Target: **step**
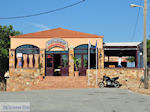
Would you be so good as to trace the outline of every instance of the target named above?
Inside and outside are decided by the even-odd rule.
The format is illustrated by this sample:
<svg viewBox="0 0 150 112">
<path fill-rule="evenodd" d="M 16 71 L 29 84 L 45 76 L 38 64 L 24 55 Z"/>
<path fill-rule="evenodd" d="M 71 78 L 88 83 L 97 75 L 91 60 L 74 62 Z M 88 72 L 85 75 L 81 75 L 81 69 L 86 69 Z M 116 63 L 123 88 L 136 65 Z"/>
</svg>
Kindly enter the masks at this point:
<svg viewBox="0 0 150 112">
<path fill-rule="evenodd" d="M 87 88 L 87 77 L 83 76 L 75 77 L 62 76 L 58 77 L 48 76 L 46 77 L 44 77 L 46 78 L 42 80 L 44 81 L 38 81 L 40 82 L 36 85 L 34 85 L 33 84 L 32 89 L 37 89 L 35 90 L 40 89 L 50 89 L 54 88 L 52 89 L 61 88 Z"/>
</svg>

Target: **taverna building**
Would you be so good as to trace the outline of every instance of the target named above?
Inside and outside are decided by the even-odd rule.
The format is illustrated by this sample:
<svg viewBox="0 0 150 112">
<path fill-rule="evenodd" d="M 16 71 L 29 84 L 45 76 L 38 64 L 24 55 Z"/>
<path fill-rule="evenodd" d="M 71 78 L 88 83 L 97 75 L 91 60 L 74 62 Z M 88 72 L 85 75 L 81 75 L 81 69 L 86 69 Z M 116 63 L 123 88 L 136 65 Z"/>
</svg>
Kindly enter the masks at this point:
<svg viewBox="0 0 150 112">
<path fill-rule="evenodd" d="M 85 83 L 84 85 L 88 84 L 87 83 L 87 71 L 89 63 L 90 63 L 89 69 L 96 69 L 96 62 L 97 62 L 97 64 L 98 70 L 102 69 L 104 66 L 104 61 L 103 40 L 103 36 L 96 35 L 94 34 L 90 34 L 61 28 L 57 28 L 55 29 L 54 29 L 38 32 L 26 34 L 15 36 L 11 36 L 10 39 L 11 44 L 9 52 L 9 78 L 7 81 L 7 86 L 8 90 L 10 90 L 14 89 L 13 91 L 19 90 L 23 90 L 30 87 L 34 86 L 38 86 L 38 84 L 36 85 L 35 83 L 37 79 L 37 78 L 40 74 L 44 78 L 42 82 L 46 80 L 57 82 L 60 80 L 62 81 L 65 80 L 64 85 L 65 83 L 68 88 L 69 85 L 73 85 L 70 87 L 77 87 L 77 84 L 71 84 L 77 82 L 81 84 L 79 81 L 81 79 L 83 79 Z M 78 78 L 75 75 L 76 65 L 77 63 L 78 71 L 79 71 Z M 16 88 L 14 88 L 13 84 L 19 86 Z M 56 85 L 57 84 L 53 84 L 51 87 Z M 96 61 L 96 56 L 97 56 L 97 61 Z M 90 45 L 90 49 L 88 49 L 89 47 Z M 97 55 L 96 54 L 96 50 L 97 51 Z M 26 78 L 29 77 L 31 78 Z"/>
<path fill-rule="evenodd" d="M 9 51 L 9 77 L 7 80 L 7 90 L 10 91 L 28 90 L 39 89 L 62 88 L 86 88 L 91 86 L 96 87 L 101 79 L 103 75 L 111 75 L 120 76 L 121 81 L 122 80 L 130 78 L 140 78 L 141 75 L 143 75 L 143 70 L 139 68 L 135 68 L 131 69 L 127 68 L 104 68 L 104 61 L 105 55 L 104 57 L 103 40 L 103 36 L 75 31 L 70 30 L 61 28 L 54 29 L 26 34 L 15 36 L 10 36 L 10 40 L 11 44 Z M 119 52 L 124 52 L 119 49 L 118 53 Z M 75 74 L 77 70 L 79 74 Z M 120 55 L 116 53 L 115 56 Z M 124 50 L 130 50 L 129 48 Z M 39 79 L 40 76 L 43 79 Z M 135 49 L 138 50 L 138 47 Z"/>
<path fill-rule="evenodd" d="M 98 68 L 102 68 L 104 64 L 103 59 L 103 49 L 102 51 L 103 45 L 103 36 L 96 35 L 85 33 L 70 30 L 61 28 L 57 28 L 55 29 L 38 32 L 21 35 L 9 37 L 11 41 L 9 66 L 10 70 L 10 76 L 16 74 L 14 73 L 15 69 L 21 70 L 25 72 L 26 71 L 35 72 L 35 70 L 39 68 L 39 64 L 42 64 L 42 75 L 45 76 L 74 76 L 74 70 L 75 70 L 73 57 L 75 57 L 78 61 L 79 76 L 86 76 L 86 71 L 88 67 L 88 47 L 89 41 L 91 45 L 90 52 L 90 67 L 91 69 L 95 69 L 96 65 L 96 40 L 97 40 L 98 55 L 97 56 L 100 57 L 97 62 L 98 64 Z"/>
</svg>

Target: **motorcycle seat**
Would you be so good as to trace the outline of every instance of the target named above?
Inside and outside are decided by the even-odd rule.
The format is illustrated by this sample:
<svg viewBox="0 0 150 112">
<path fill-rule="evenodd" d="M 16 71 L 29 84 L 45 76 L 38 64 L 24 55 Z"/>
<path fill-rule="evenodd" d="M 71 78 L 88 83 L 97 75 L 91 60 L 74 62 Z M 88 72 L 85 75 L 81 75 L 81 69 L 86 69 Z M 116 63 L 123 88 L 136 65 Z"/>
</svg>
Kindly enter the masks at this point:
<svg viewBox="0 0 150 112">
<path fill-rule="evenodd" d="M 114 81 L 120 78 L 118 77 L 114 77 L 110 79 L 113 81 Z"/>
</svg>

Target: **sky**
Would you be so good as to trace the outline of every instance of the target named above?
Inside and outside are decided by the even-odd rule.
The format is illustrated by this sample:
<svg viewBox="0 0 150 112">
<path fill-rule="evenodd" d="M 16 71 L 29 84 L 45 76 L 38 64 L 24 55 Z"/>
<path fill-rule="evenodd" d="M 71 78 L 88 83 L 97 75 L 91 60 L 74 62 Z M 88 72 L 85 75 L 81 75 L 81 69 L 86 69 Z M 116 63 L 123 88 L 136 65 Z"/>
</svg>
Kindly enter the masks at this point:
<svg viewBox="0 0 150 112">
<path fill-rule="evenodd" d="M 13 25 L 14 29 L 19 31 L 23 33 L 23 34 L 41 31 L 61 27 L 67 29 L 88 33 L 100 35 L 104 35 L 104 42 L 138 42 L 143 40 L 143 8 L 139 9 L 138 7 L 134 8 L 130 8 L 130 4 L 135 4 L 140 5 L 138 4 L 144 5 L 144 0 L 84 0 L 86 1 L 73 7 L 68 8 L 63 10 L 47 14 L 33 17 L 17 19 L 10 19 L 6 20 L 0 19 L 0 25 Z M 2 17 L 21 16 L 33 14 L 47 11 L 57 9 L 80 1 L 82 0 L 0 0 L 0 18 Z M 150 32 L 150 7 L 148 7 L 147 18 L 147 38 L 149 38 Z M 150 0 L 148 0 L 149 5 L 150 4 Z M 139 12 L 139 16 L 138 16 L 138 12 Z"/>
</svg>

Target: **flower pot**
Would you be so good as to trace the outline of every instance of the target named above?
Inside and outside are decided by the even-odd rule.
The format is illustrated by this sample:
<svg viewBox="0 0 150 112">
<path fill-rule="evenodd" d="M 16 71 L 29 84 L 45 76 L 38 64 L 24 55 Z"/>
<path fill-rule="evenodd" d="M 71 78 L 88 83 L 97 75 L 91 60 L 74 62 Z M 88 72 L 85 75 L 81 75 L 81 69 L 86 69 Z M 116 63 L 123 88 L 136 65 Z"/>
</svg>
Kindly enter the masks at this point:
<svg viewBox="0 0 150 112">
<path fill-rule="evenodd" d="M 74 71 L 75 76 L 79 76 L 79 71 Z"/>
<path fill-rule="evenodd" d="M 43 80 L 43 76 L 41 74 L 38 78 L 40 78 L 38 79 L 42 81 Z"/>
</svg>

